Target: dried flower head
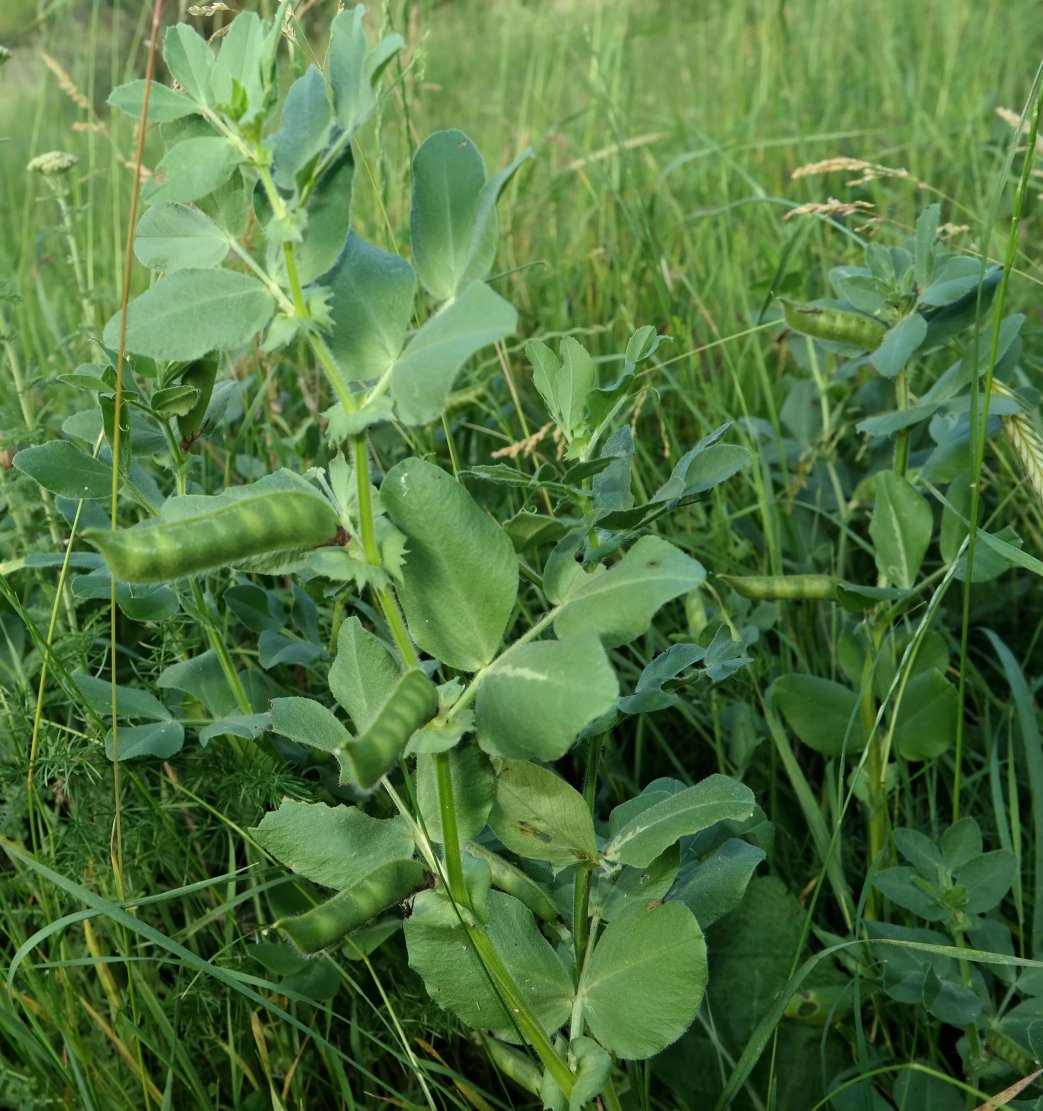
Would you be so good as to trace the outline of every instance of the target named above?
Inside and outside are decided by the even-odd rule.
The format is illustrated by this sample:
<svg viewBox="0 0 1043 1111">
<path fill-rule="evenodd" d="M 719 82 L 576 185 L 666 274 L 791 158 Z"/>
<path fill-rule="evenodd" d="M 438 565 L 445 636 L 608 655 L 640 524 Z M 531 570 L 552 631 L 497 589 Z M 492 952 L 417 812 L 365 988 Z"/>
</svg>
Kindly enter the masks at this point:
<svg viewBox="0 0 1043 1111">
<path fill-rule="evenodd" d="M 1012 447 L 1021 464 L 1027 481 L 1041 506 L 1043 506 L 1043 442 L 1028 413 L 1023 410 L 1016 413 L 1001 416 L 1001 423 Z M 1012 399 L 1016 396 L 1010 388 L 993 379 L 990 390 L 994 396 Z"/>
<path fill-rule="evenodd" d="M 907 179 L 912 176 L 905 168 L 894 168 L 846 157 L 838 157 L 799 167 L 790 174 L 792 179 L 841 171 L 857 173 L 861 176 L 847 182 L 847 186 L 859 186 L 882 177 L 903 178 Z"/>
<path fill-rule="evenodd" d="M 861 200 L 850 202 L 843 202 L 835 198 L 829 198 L 828 202 L 822 203 L 810 202 L 796 207 L 790 210 L 782 217 L 784 221 L 798 216 L 811 215 L 826 217 L 849 216 L 857 212 L 863 212 L 871 211 L 874 207 L 871 203 Z"/>
<path fill-rule="evenodd" d="M 33 158 L 27 165 L 28 171 L 48 176 L 66 174 L 78 161 L 78 157 L 66 151 L 49 151 Z"/>
</svg>

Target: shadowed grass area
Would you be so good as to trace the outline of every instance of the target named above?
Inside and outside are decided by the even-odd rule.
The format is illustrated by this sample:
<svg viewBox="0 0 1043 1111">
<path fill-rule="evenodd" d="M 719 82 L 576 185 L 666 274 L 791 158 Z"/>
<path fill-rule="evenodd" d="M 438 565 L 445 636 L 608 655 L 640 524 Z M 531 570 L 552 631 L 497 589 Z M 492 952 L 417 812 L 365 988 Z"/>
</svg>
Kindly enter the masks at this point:
<svg viewBox="0 0 1043 1111">
<path fill-rule="evenodd" d="M 773 998 L 803 958 L 858 935 L 870 845 L 854 766 L 796 745 L 765 697 L 778 674 L 849 678 L 852 626 L 839 607 L 744 603 L 719 576 L 811 572 L 876 583 L 863 478 L 881 467 L 885 452 L 853 430 L 876 399 L 784 330 L 773 295 L 827 297 L 832 266 L 861 263 L 863 241 L 901 242 L 927 204 L 940 200 L 952 247 L 1003 260 L 1020 162 L 1006 171 L 1015 131 L 996 109 L 1023 110 L 1043 49 L 1037 0 L 826 3 L 816 0 L 693 4 L 576 0 L 401 2 L 372 5 L 371 22 L 401 31 L 408 44 L 393 96 L 361 136 L 355 198 L 358 230 L 381 246 L 408 241 L 411 151 L 433 129 L 461 127 L 495 171 L 529 146 L 536 154 L 509 185 L 499 211 L 503 240 L 496 283 L 521 311 L 518 341 L 479 364 L 454 416 L 453 448 L 466 465 L 537 430 L 545 419 L 521 345 L 574 334 L 606 365 L 644 323 L 670 335 L 633 406 L 635 489 L 651 494 L 689 447 L 726 421 L 754 461 L 706 500 L 664 519 L 659 530 L 712 571 L 710 584 L 614 662 L 628 690 L 654 654 L 720 626 L 747 631 L 754 664 L 726 684 L 703 687 L 674 711 L 635 719 L 605 750 L 603 800 L 614 803 L 660 775 L 691 781 L 717 770 L 747 781 L 776 830 L 765 876 L 711 944 L 711 994 L 692 1035 L 657 1060 L 626 1064 L 618 1091 L 625 1108 L 711 1107 L 748 1044 L 769 1048 L 732 1105 L 753 1108 L 804 1108 L 825 1097 L 828 1082 L 859 1084 L 846 1107 L 963 1107 L 953 1081 L 892 1083 L 911 1061 L 961 1079 L 959 1022 L 944 1026 L 886 998 L 862 949 L 843 950 L 815 968 L 806 985 L 833 1001 L 807 1025 L 799 1014 L 770 1020 Z M 110 88 L 144 71 L 145 5 L 82 1 L 4 7 L 0 38 L 13 52 L 0 81 L 0 621 L 0 832 L 9 850 L 0 887 L 4 963 L 19 962 L 11 993 L 0 993 L 0 1105 L 24 1107 L 533 1107 L 483 1045 L 428 999 L 397 938 L 372 955 L 360 949 L 293 962 L 264 933 L 273 907 L 304 908 L 309 894 L 265 857 L 247 832 L 282 797 L 333 799 L 319 770 L 267 762 L 247 773 L 231 746 L 190 744 L 172 761 L 128 765 L 121 804 L 127 875 L 113 877 L 111 764 L 104 758 L 105 710 L 79 702 L 69 675 L 108 675 L 106 598 L 56 591 L 53 563 L 25 566 L 26 555 L 60 552 L 71 509 L 9 467 L 14 450 L 54 439 L 83 406 L 83 394 L 57 379 L 97 356 L 92 342 L 119 304 L 135 124 L 104 106 Z M 879 654 L 893 673 L 925 612 L 950 675 L 966 679 L 967 759 L 897 764 L 886 827 L 910 826 L 937 840 L 950 821 L 954 777 L 963 775 L 962 807 L 985 831 L 986 847 L 1015 851 L 1019 874 L 1003 914 L 1019 957 L 1039 959 L 1042 772 L 1033 697 L 1042 660 L 1038 581 L 1020 569 L 973 595 L 969 627 L 995 630 L 960 646 L 962 612 L 956 590 L 928 614 L 926 592 Z M 227 442 L 203 452 L 195 476 L 203 490 L 254 477 L 262 462 L 302 469 L 327 462 L 317 417 L 327 403 L 315 367 L 250 352 L 236 366 L 244 400 Z M 1021 386 L 1040 387 L 1040 179 L 1032 179 L 1004 312 L 1026 312 Z M 159 623 L 122 622 L 131 686 L 151 691 L 166 667 L 206 649 L 200 623 L 180 612 Z M 986 455 L 985 527 L 1014 526 L 1028 554 L 1043 548 L 1040 513 L 1012 451 Z M 286 78 L 323 57 L 333 2 L 305 4 Z M 240 669 L 265 684 L 253 628 L 225 609 L 221 630 Z M 78 160 L 61 180 L 22 170 L 36 154 L 63 149 Z M 332 646 L 345 603 L 321 598 L 314 622 Z M 34 823 L 25 773 L 33 734 L 38 750 Z M 443 432 L 421 430 L 414 447 L 446 457 Z M 993 1092 L 1013 1074 L 981 1067 L 972 1083 Z M 1004 939 L 982 931 L 967 947 L 1008 955 Z M 1013 966 L 989 982 L 995 997 L 1015 991 Z M 923 389 L 947 367 L 941 355 L 918 370 Z M 51 680 L 37 696 L 52 621 Z M 964 960 L 962 986 L 976 992 L 982 974 Z M 854 1067 L 888 1074 L 875 1093 Z M 221 27 L 222 13 L 192 19 L 207 32 Z M 840 210 L 792 214 L 836 199 Z M 185 721 L 207 718 L 186 697 Z M 315 676 L 287 671 L 303 691 Z M 534 458 L 555 458 L 549 437 Z M 524 503 L 505 492 L 505 515 Z M 243 5 L 270 16 L 274 3 Z"/>
</svg>

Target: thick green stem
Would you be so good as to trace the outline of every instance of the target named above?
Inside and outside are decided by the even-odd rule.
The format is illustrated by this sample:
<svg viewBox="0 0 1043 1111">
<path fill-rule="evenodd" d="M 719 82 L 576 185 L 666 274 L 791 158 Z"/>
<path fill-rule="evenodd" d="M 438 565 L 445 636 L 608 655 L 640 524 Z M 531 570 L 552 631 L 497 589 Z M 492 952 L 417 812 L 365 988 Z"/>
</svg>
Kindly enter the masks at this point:
<svg viewBox="0 0 1043 1111">
<path fill-rule="evenodd" d="M 577 972 L 584 967 L 589 939 L 589 900 L 592 883 L 592 869 L 581 864 L 576 867 L 574 886 L 574 914 L 573 927 L 574 949 Z M 589 740 L 588 756 L 583 791 L 584 799 L 592 816 L 594 811 L 596 797 L 598 766 L 603 743 L 603 733 Z"/>
<path fill-rule="evenodd" d="M 447 753 L 432 754 L 435 768 L 441 820 L 443 833 L 443 843 L 449 890 L 456 902 L 467 905 L 468 901 L 466 886 L 463 873 L 462 856 L 456 813 L 451 764 Z"/>
<path fill-rule="evenodd" d="M 465 925 L 476 952 L 521 1031 L 567 1098 L 574 1088 L 574 1078 L 566 1063 L 557 1055 L 517 984 L 488 939 L 478 926 Z M 433 754 L 443 832 L 443 845 L 449 891 L 456 903 L 467 906 L 467 898 L 451 768 L 447 753 Z M 379 567 L 380 556 L 375 534 L 369 487 L 369 469 L 366 436 L 363 432 L 354 439 L 353 447 L 356 481 L 358 526 L 366 561 Z M 418 660 L 392 589 L 385 586 L 374 591 L 393 638 L 407 667 L 417 668 Z"/>
<path fill-rule="evenodd" d="M 909 428 L 902 428 L 896 435 L 894 468 L 897 474 L 905 477 L 908 465 L 909 437 Z M 903 368 L 898 374 L 895 380 L 896 404 L 898 411 L 906 411 L 909 407 L 910 396 L 907 369 Z"/>
<path fill-rule="evenodd" d="M 860 708 L 863 729 L 868 740 L 868 824 L 869 858 L 871 863 L 876 861 L 886 847 L 886 801 L 885 758 L 882 749 L 884 739 L 875 729 L 877 708 L 873 690 L 874 654 L 879 649 L 880 635 L 875 628 L 872 632 L 873 652 L 867 654 L 862 675 L 862 690 Z M 865 917 L 871 920 L 876 919 L 878 912 L 876 889 L 870 889 L 865 906 Z"/>
<path fill-rule="evenodd" d="M 508 1007 L 522 1033 L 532 1046 L 543 1064 L 567 1099 L 571 1097 L 576 1080 L 567 1065 L 555 1051 L 530 1007 L 490 941 L 478 927 L 468 926 L 467 931 L 478 955 Z"/>
</svg>

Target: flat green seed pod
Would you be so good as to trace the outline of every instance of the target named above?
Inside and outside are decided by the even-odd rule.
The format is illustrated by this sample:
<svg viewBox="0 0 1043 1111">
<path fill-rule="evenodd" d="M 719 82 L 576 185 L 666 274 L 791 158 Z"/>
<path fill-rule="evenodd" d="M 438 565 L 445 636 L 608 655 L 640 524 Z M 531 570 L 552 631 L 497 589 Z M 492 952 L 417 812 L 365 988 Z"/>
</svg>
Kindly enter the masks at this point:
<svg viewBox="0 0 1043 1111">
<path fill-rule="evenodd" d="M 856 347 L 869 352 L 876 350 L 887 331 L 886 325 L 871 317 L 864 314 L 801 304 L 780 298 L 786 322 L 791 329 L 809 337 Z"/>
<path fill-rule="evenodd" d="M 195 503 L 213 500 L 215 506 L 194 516 L 142 525 L 115 531 L 87 530 L 83 538 L 98 547 L 115 577 L 130 584 L 164 582 L 242 561 L 248 558 L 291 549 L 313 547 L 333 540 L 338 530 L 339 518 L 330 504 L 317 494 L 294 490 L 274 490 L 262 494 L 225 500 L 221 495 L 212 499 L 194 498 Z"/>
</svg>

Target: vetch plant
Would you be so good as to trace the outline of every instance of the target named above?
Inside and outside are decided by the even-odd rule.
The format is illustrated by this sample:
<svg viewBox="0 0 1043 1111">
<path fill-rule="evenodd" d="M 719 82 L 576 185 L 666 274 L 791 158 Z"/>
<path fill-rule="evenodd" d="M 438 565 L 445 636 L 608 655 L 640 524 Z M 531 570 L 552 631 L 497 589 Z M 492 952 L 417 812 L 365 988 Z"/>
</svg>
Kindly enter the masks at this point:
<svg viewBox="0 0 1043 1111">
<path fill-rule="evenodd" d="M 575 340 L 528 346 L 535 383 L 567 447 L 561 469 L 547 463 L 531 475 L 499 463 L 454 475 L 413 454 L 380 472 L 373 464 L 371 435 L 445 421 L 458 378 L 473 354 L 515 332 L 516 311 L 488 282 L 497 243 L 496 199 L 528 154 L 490 178 L 474 143 L 455 129 L 430 135 L 414 155 L 409 259 L 365 241 L 351 226 L 357 132 L 383 104 L 381 76 L 403 44 L 395 34 L 370 47 L 360 6 L 335 17 L 326 67 L 308 65 L 279 104 L 277 59 L 288 3 L 269 25 L 248 12 L 236 16 L 216 52 L 187 25 L 168 30 L 163 55 L 178 88 L 151 87 L 147 118 L 161 126 L 166 150 L 147 186 L 134 251 L 159 276 L 104 328 L 102 358 L 65 378 L 98 399 L 91 419 L 108 446 L 97 459 L 64 440 L 19 454 L 21 469 L 65 497 L 102 498 L 114 478 L 149 520 L 117 529 L 92 505 L 84 538 L 101 550 L 127 614 L 154 619 L 180 605 L 205 626 L 213 651 L 167 670 L 161 685 L 195 697 L 214 715 L 199 740 L 231 734 L 248 754 L 259 729 L 311 756 L 339 803 L 286 801 L 252 830 L 259 845 L 323 893 L 309 909 L 273 907 L 273 926 L 304 957 L 350 944 L 367 952 L 402 927 L 410 963 L 438 1005 L 485 1034 L 489 1052 L 551 1107 L 583 1108 L 601 1092 L 614 1103 L 613 1060 L 648 1058 L 684 1034 L 698 1012 L 709 973 L 703 929 L 737 904 L 764 851 L 742 838 L 748 823 L 760 821 L 750 789 L 720 774 L 692 786 L 664 777 L 601 814 L 598 793 L 601 751 L 626 717 L 675 705 L 680 685 L 702 674 L 718 682 L 749 661 L 725 634 L 708 646 L 677 642 L 647 665 L 633 692 L 621 692 L 612 654 L 647 633 L 659 609 L 701 587 L 703 565 L 648 527 L 737 473 L 748 457 L 718 429 L 680 458 L 668 480 L 644 502 L 632 490 L 633 439 L 624 418 L 642 364 L 651 364 L 661 339 L 646 326 L 628 344 L 617 379 L 602 383 L 591 355 Z M 195 446 L 221 418 L 232 388 L 218 379 L 221 358 L 258 341 L 266 354 L 285 347 L 318 361 L 335 402 L 326 413 L 330 467 L 303 477 L 283 470 L 213 495 L 193 486 Z M 223 641 L 215 603 L 200 581 L 221 568 L 326 581 L 340 608 L 327 699 L 288 693 L 237 667 Z M 259 662 L 321 664 L 322 646 L 285 637 L 279 601 L 245 580 L 225 591 L 224 604 L 260 635 Z M 111 754 L 171 757 L 183 743 L 183 727 L 158 701 L 147 726 L 112 725 Z M 461 479 L 483 491 L 505 486 L 538 494 L 546 512 L 522 512 L 500 524 Z M 176 489 L 167 497 L 136 457 L 142 446 L 168 453 Z M 138 80 L 113 91 L 111 103 L 132 115 L 141 113 L 147 86 Z M 587 756 L 582 790 L 552 766 L 579 744 Z M 113 358 L 123 336 L 133 374 L 118 390 Z M 294 587 L 302 625 L 315 624 L 306 593 Z M 389 798 L 395 817 L 368 812 L 377 790 Z M 214 661 L 233 702 L 213 696 Z M 510 1046 L 527 1046 L 541 1064 L 537 1071 Z"/>
<path fill-rule="evenodd" d="M 893 761 L 934 761 L 961 737 L 958 688 L 949 678 L 950 647 L 928 621 L 952 581 L 986 582 L 1025 560 L 1013 530 L 977 531 L 978 553 L 970 573 L 967 556 L 970 513 L 979 510 L 967 459 L 978 415 L 987 404 L 995 429 L 1014 420 L 1015 445 L 1027 446 L 1023 413 L 1032 400 L 1018 379 L 1023 315 L 1010 315 L 999 324 L 990 366 L 990 334 L 976 329 L 999 284 L 1002 268 L 952 250 L 939 235 L 940 207 L 932 204 L 919 216 L 914 236 L 899 247 L 868 242 L 863 266 L 834 266 L 829 276 L 837 296 L 807 304 L 781 299 L 788 328 L 815 341 L 807 359 L 814 378 L 792 405 L 806 404 L 812 392 L 822 398 L 823 439 L 833 436 L 848 418 L 840 397 L 863 410 L 854 428 L 864 439 L 863 478 L 855 483 L 831 464 L 817 464 L 811 482 L 827 484 L 841 523 L 833 574 L 727 578 L 737 592 L 757 599 L 802 599 L 837 603 L 852 616 L 844 621 L 837 646 L 838 678 L 792 673 L 778 677 L 772 687 L 772 706 L 805 744 L 827 757 L 857 760 L 850 787 L 867 806 L 870 858 L 882 862 L 888 846 L 886 803 L 897 782 Z M 874 580 L 852 581 L 841 572 L 852 562 L 848 534 L 857 527 L 866 530 L 873 559 Z M 818 359 L 830 353 L 841 359 L 834 384 L 822 382 Z M 938 360 L 953 347 L 958 355 L 941 374 L 932 371 Z M 928 619 L 910 618 L 927 599 Z M 933 568 L 928 558 L 935 543 L 941 559 Z M 876 898 L 871 894 L 867 913 L 875 915 Z"/>
</svg>

